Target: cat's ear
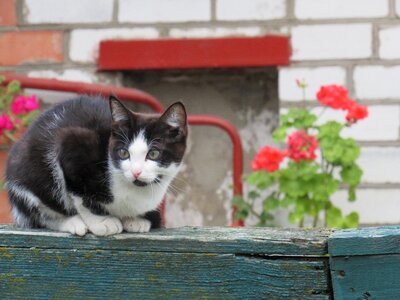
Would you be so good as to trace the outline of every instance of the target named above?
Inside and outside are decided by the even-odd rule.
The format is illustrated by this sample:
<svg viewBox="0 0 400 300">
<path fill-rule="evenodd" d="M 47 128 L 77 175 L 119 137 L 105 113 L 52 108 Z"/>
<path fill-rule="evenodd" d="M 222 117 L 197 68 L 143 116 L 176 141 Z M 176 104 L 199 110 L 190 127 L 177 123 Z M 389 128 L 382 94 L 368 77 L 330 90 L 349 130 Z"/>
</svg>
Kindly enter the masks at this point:
<svg viewBox="0 0 400 300">
<path fill-rule="evenodd" d="M 113 122 L 125 122 L 129 120 L 130 118 L 130 113 L 128 109 L 124 106 L 116 96 L 112 95 L 110 95 L 109 100 L 111 113 L 112 115 Z"/>
<path fill-rule="evenodd" d="M 163 114 L 160 118 L 160 120 L 164 122 L 173 127 L 185 127 L 187 123 L 187 116 L 185 108 L 182 102 L 176 102 L 167 108 Z"/>
</svg>

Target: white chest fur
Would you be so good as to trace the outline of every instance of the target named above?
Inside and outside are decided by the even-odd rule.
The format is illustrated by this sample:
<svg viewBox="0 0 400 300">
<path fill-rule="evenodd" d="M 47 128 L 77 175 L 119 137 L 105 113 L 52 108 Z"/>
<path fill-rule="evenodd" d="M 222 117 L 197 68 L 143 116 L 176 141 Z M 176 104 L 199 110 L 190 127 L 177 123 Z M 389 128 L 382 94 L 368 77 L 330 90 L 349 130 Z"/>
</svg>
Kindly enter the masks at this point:
<svg viewBox="0 0 400 300">
<path fill-rule="evenodd" d="M 118 176 L 112 176 L 111 183 L 111 191 L 113 195 L 113 202 L 107 205 L 106 208 L 110 214 L 119 218 L 128 217 L 135 217 L 158 208 L 166 192 L 169 182 L 164 182 L 160 184 L 153 184 L 143 187 L 138 187 L 125 181 L 124 179 L 117 175 Z"/>
</svg>

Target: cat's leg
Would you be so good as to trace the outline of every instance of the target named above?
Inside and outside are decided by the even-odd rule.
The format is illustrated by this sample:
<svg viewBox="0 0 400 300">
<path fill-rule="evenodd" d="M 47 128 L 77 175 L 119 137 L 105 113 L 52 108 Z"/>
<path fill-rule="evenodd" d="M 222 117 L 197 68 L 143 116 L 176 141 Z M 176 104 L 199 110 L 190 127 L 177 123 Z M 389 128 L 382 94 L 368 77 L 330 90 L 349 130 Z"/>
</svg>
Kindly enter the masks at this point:
<svg viewBox="0 0 400 300">
<path fill-rule="evenodd" d="M 12 182 L 8 183 L 8 193 L 12 206 L 12 212 L 14 220 L 17 226 L 29 228 L 47 228 L 53 230 L 72 233 L 81 236 L 85 235 L 87 231 L 87 227 L 79 215 L 71 216 L 66 216 L 51 209 L 42 203 L 41 200 L 28 190 Z"/>
<path fill-rule="evenodd" d="M 155 210 L 153 211 L 148 212 L 142 217 L 126 217 L 122 219 L 122 223 L 125 231 L 130 232 L 147 232 L 151 230 L 149 229 L 154 229 L 161 228 L 161 214 L 159 210 Z"/>
<path fill-rule="evenodd" d="M 148 220 L 141 217 L 134 217 L 136 218 L 128 217 L 123 217 L 122 220 L 123 229 L 128 232 L 149 232 L 151 227 L 151 222 Z"/>
<path fill-rule="evenodd" d="M 68 232 L 72 234 L 80 236 L 84 236 L 87 233 L 88 229 L 87 225 L 84 223 L 80 215 L 76 215 L 74 216 L 61 218 L 55 219 L 57 220 L 51 219 L 47 219 L 45 224 L 46 228 L 52 229 L 57 231 Z"/>
<path fill-rule="evenodd" d="M 98 236 L 106 236 L 121 233 L 123 229 L 122 223 L 118 218 L 106 215 L 97 215 L 91 212 L 88 208 L 83 205 L 83 199 L 78 196 L 71 196 L 74 200 L 75 207 L 81 217 L 83 221 L 87 226 L 90 232 Z"/>
</svg>

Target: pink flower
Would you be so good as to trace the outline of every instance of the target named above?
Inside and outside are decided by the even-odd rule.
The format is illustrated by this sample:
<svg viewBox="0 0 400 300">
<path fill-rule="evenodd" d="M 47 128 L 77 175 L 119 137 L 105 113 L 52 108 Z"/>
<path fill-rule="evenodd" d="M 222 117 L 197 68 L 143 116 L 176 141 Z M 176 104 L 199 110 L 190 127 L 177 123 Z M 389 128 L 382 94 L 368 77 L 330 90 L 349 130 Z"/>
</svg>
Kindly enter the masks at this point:
<svg viewBox="0 0 400 300">
<path fill-rule="evenodd" d="M 288 138 L 288 156 L 296 162 L 303 160 L 315 160 L 316 156 L 315 152 L 318 146 L 318 142 L 315 136 L 308 135 L 306 132 L 300 130 L 291 134 Z"/>
<path fill-rule="evenodd" d="M 34 95 L 30 97 L 23 96 L 19 96 L 15 98 L 11 106 L 11 111 L 15 114 L 24 114 L 30 112 L 34 110 L 39 109 L 39 104 L 36 95 Z"/>
<path fill-rule="evenodd" d="M 4 129 L 9 130 L 13 129 L 14 127 L 14 126 L 9 116 L 5 114 L 4 114 L 0 116 L 0 133 L 2 134 Z"/>
<path fill-rule="evenodd" d="M 39 109 L 39 104 L 36 95 L 32 95 L 32 96 L 25 99 L 25 107 L 28 112 Z"/>
<path fill-rule="evenodd" d="M 350 123 L 355 123 L 359 120 L 361 120 L 367 117 L 368 115 L 368 108 L 365 106 L 360 105 L 356 102 L 353 100 L 352 99 L 350 103 L 349 101 L 347 116 L 346 114 L 346 120 Z"/>
<path fill-rule="evenodd" d="M 348 93 L 347 89 L 343 86 L 337 85 L 327 85 L 325 86 L 321 86 L 320 90 L 318 91 L 316 96 L 319 102 L 324 105 L 329 106 L 334 109 L 343 109 L 341 110 L 347 109 L 349 102 Z"/>
<path fill-rule="evenodd" d="M 252 169 L 253 171 L 264 170 L 268 172 L 274 172 L 279 169 L 279 165 L 283 160 L 285 156 L 284 153 L 283 153 L 276 149 L 268 146 L 264 146 L 257 154 L 255 158 L 252 162 Z"/>
<path fill-rule="evenodd" d="M 23 96 L 19 96 L 15 98 L 11 106 L 11 111 L 15 114 L 23 114 L 25 111 L 24 105 L 25 103 L 25 97 Z"/>
</svg>

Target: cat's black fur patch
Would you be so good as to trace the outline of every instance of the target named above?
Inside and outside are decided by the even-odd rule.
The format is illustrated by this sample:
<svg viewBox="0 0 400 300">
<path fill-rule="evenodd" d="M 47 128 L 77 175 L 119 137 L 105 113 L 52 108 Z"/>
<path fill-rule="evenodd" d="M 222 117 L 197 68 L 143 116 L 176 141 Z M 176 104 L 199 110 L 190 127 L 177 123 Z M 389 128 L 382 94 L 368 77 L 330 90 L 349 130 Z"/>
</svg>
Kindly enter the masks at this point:
<svg viewBox="0 0 400 300">
<path fill-rule="evenodd" d="M 82 197 L 84 206 L 90 209 L 92 213 L 100 215 L 108 215 L 104 205 L 113 201 L 113 196 L 110 189 L 109 174 L 109 156 L 113 165 L 118 169 L 121 161 L 117 154 L 118 148 L 126 146 L 142 130 L 148 142 L 154 139 L 154 143 L 161 152 L 160 165 L 166 167 L 173 163 L 180 164 L 186 147 L 186 138 L 187 134 L 186 115 L 182 104 L 177 104 L 177 111 L 172 113 L 184 113 L 185 124 L 181 124 L 177 127 L 168 125 L 159 115 L 148 115 L 129 112 L 116 98 L 111 98 L 109 103 L 100 97 L 92 97 L 82 96 L 76 99 L 64 102 L 46 111 L 32 124 L 19 142 L 15 143 L 9 154 L 6 173 L 6 179 L 9 186 L 17 186 L 32 193 L 45 207 L 61 215 L 70 216 L 77 214 L 76 210 L 65 193 Z M 46 227 L 46 215 L 41 208 L 30 203 L 14 190 L 10 188 L 9 195 L 12 206 L 20 216 L 20 220 L 16 220 L 18 225 L 28 227 Z M 146 212 L 144 217 L 152 222 L 152 228 L 159 228 L 161 224 L 160 212 L 156 211 Z M 112 117 L 110 109 L 110 103 L 114 113 L 120 115 Z M 60 171 L 65 182 L 60 184 Z M 128 137 L 128 141 L 120 137 L 123 136 Z M 54 168 L 57 163 L 60 169 Z"/>
</svg>

